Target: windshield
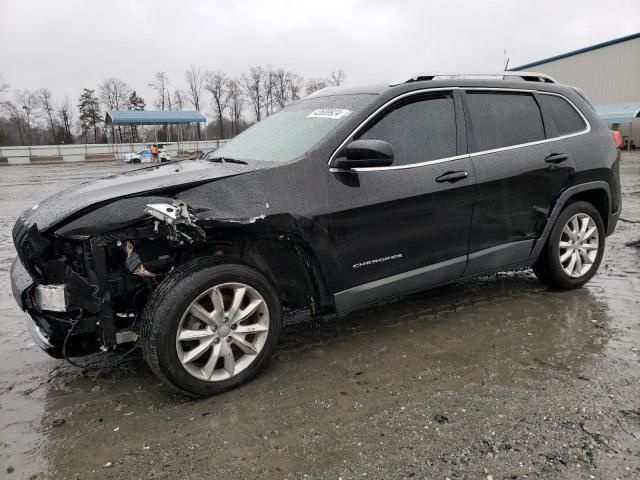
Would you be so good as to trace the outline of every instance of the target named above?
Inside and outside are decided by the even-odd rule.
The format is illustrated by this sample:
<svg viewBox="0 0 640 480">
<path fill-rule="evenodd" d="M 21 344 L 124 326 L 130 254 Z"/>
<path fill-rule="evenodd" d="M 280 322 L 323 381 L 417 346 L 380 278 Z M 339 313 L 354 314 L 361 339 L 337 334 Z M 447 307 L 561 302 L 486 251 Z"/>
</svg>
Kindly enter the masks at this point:
<svg viewBox="0 0 640 480">
<path fill-rule="evenodd" d="M 260 121 L 216 150 L 214 154 L 207 157 L 225 157 L 234 159 L 285 162 L 301 156 L 339 126 L 351 115 L 360 110 L 372 101 L 375 95 L 371 94 L 339 95 L 304 99 Z"/>
</svg>

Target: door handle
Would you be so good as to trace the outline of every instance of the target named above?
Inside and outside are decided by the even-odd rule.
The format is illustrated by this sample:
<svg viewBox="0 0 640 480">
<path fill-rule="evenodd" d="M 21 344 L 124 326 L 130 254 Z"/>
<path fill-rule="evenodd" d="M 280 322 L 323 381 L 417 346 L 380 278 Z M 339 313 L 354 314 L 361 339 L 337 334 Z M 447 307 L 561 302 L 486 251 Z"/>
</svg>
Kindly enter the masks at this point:
<svg viewBox="0 0 640 480">
<path fill-rule="evenodd" d="M 464 171 L 449 171 L 437 177 L 435 180 L 438 183 L 442 183 L 446 182 L 449 183 L 453 183 L 464 179 L 468 177 L 468 172 Z"/>
<path fill-rule="evenodd" d="M 568 160 L 569 156 L 568 154 L 560 153 L 554 153 L 552 154 L 551 154 L 545 158 L 545 162 L 553 164 L 557 164 L 565 161 Z"/>
</svg>

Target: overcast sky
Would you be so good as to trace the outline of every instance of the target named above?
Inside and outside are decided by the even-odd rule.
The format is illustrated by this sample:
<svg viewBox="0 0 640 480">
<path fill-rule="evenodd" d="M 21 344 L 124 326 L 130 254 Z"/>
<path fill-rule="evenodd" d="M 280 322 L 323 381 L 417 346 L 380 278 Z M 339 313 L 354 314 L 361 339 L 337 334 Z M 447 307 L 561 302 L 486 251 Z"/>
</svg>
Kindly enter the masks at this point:
<svg viewBox="0 0 640 480">
<path fill-rule="evenodd" d="M 0 0 L 0 73 L 12 89 L 49 87 L 57 98 L 68 96 L 74 105 L 82 87 L 95 88 L 102 79 L 113 76 L 125 80 L 143 96 L 150 107 L 154 96 L 148 86 L 155 71 L 166 71 L 173 88 L 184 88 L 184 73 L 191 63 L 205 70 L 221 70 L 232 76 L 239 75 L 252 65 L 283 67 L 307 77 L 328 75 L 331 70 L 344 69 L 348 84 L 356 84 L 395 80 L 409 73 L 439 70 L 500 70 L 503 65 L 503 50 L 507 50 L 511 67 L 640 31 L 640 0 L 581 0 L 577 1 L 467 0 L 440 2 L 421 0 L 394 1 L 390 0 L 253 1 L 143 0 L 136 1 Z"/>
</svg>

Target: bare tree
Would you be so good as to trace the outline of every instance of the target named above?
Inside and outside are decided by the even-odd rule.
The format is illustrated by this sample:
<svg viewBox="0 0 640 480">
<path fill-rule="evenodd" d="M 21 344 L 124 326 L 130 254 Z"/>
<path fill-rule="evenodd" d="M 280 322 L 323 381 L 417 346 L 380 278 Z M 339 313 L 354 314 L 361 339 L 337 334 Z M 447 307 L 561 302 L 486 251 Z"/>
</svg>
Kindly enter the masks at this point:
<svg viewBox="0 0 640 480">
<path fill-rule="evenodd" d="M 157 97 L 154 106 L 161 111 L 172 110 L 171 97 L 169 87 L 169 81 L 165 72 L 157 72 L 154 76 L 154 81 L 147 85 L 156 91 Z M 168 125 L 164 124 L 162 128 L 162 135 L 166 140 L 167 136 L 167 131 Z"/>
<path fill-rule="evenodd" d="M 304 83 L 304 79 L 299 75 L 294 73 L 290 73 L 288 79 L 288 88 L 290 101 L 294 102 L 301 98 L 300 94 L 302 87 Z"/>
<path fill-rule="evenodd" d="M 159 110 L 164 111 L 167 105 L 167 100 L 169 91 L 168 87 L 169 83 L 168 78 L 165 72 L 157 72 L 154 76 L 153 82 L 149 83 L 148 86 L 155 90 L 157 94 L 157 98 L 155 104 L 154 104 Z"/>
<path fill-rule="evenodd" d="M 193 106 L 196 111 L 200 111 L 202 94 L 204 86 L 204 77 L 201 70 L 192 65 L 186 72 L 187 88 L 187 99 Z"/>
<path fill-rule="evenodd" d="M 176 89 L 173 95 L 175 103 L 176 106 L 179 111 L 183 111 L 186 101 L 186 97 L 185 92 L 179 89 Z"/>
<path fill-rule="evenodd" d="M 128 100 L 131 94 L 131 89 L 127 83 L 117 78 L 109 78 L 104 80 L 99 86 L 99 96 L 101 101 L 107 110 L 117 111 L 126 109 L 128 104 Z M 116 143 L 115 132 L 112 124 L 111 126 L 113 142 Z M 120 140 L 122 143 L 122 132 L 121 127 L 119 124 L 118 129 Z"/>
<path fill-rule="evenodd" d="M 122 110 L 126 109 L 132 90 L 126 82 L 116 78 L 109 78 L 104 80 L 99 86 L 99 97 L 104 106 L 112 110 Z"/>
<path fill-rule="evenodd" d="M 212 96 L 215 113 L 218 122 L 219 134 L 219 138 L 224 138 L 224 114 L 228 107 L 229 103 L 229 96 L 227 86 L 228 80 L 225 74 L 219 71 L 215 72 L 207 72 L 205 75 L 206 81 L 205 88 Z"/>
<path fill-rule="evenodd" d="M 331 75 L 328 81 L 329 85 L 334 86 L 339 86 L 343 84 L 346 79 L 346 75 L 342 69 L 335 71 L 331 71 Z"/>
<path fill-rule="evenodd" d="M 186 103 L 186 97 L 185 92 L 179 89 L 175 89 L 173 95 L 174 100 L 174 104 L 178 111 L 183 111 Z M 178 125 L 179 134 L 179 138 L 183 138 L 183 123 Z"/>
<path fill-rule="evenodd" d="M 46 88 L 42 88 L 38 91 L 37 95 L 39 106 L 49 121 L 49 125 L 51 130 L 53 144 L 57 143 L 56 126 L 54 119 L 55 112 L 54 111 L 54 107 L 52 103 L 52 94 L 50 90 Z"/>
<path fill-rule="evenodd" d="M 250 67 L 249 75 L 243 75 L 242 79 L 246 93 L 253 109 L 257 122 L 262 119 L 265 98 L 263 82 L 264 82 L 265 72 L 261 66 Z"/>
<path fill-rule="evenodd" d="M 73 114 L 67 97 L 66 96 L 64 102 L 58 106 L 57 111 L 57 115 L 61 123 L 62 134 L 60 136 L 60 142 L 68 144 L 73 142 L 73 136 L 71 130 L 71 125 L 73 121 Z"/>
<path fill-rule="evenodd" d="M 329 83 L 327 79 L 323 78 L 312 78 L 307 81 L 306 92 L 308 95 L 314 93 L 314 92 L 327 87 Z"/>
<path fill-rule="evenodd" d="M 9 101 L 5 101 L 0 104 L 2 108 L 9 116 L 11 123 L 13 123 L 14 127 L 18 132 L 21 144 L 23 145 L 27 144 L 25 143 L 26 138 L 24 128 L 24 121 L 23 117 L 21 113 L 21 109 L 13 102 Z"/>
<path fill-rule="evenodd" d="M 167 107 L 169 111 L 171 111 L 173 110 L 173 106 L 171 98 L 171 93 L 168 88 L 166 93 L 167 99 Z"/>
<path fill-rule="evenodd" d="M 32 129 L 35 111 L 38 105 L 38 101 L 36 95 L 32 92 L 28 90 L 20 90 L 16 92 L 16 99 L 19 106 L 23 112 L 26 129 L 26 138 L 30 145 L 33 143 L 32 133 L 34 129 Z"/>
<path fill-rule="evenodd" d="M 282 68 L 281 68 L 276 71 L 274 76 L 275 84 L 275 99 L 279 107 L 279 108 L 283 108 L 289 103 L 290 95 L 289 84 L 291 73 L 287 72 Z"/>
<path fill-rule="evenodd" d="M 265 73 L 263 81 L 263 86 L 265 102 L 264 103 L 264 111 L 267 116 L 272 114 L 275 110 L 276 98 L 276 87 L 275 89 L 276 81 L 276 72 L 269 66 L 265 68 Z"/>
<path fill-rule="evenodd" d="M 231 121 L 232 135 L 236 135 L 239 131 L 239 125 L 245 104 L 245 98 L 242 86 L 239 80 L 235 79 L 232 79 L 227 82 L 227 94 L 229 101 L 229 108 L 231 116 Z"/>
<path fill-rule="evenodd" d="M 185 75 L 187 82 L 187 99 L 193 106 L 196 111 L 200 111 L 202 94 L 204 86 L 204 77 L 201 70 L 193 65 L 188 69 Z M 201 137 L 200 125 L 197 123 L 197 134 L 199 140 Z"/>
</svg>

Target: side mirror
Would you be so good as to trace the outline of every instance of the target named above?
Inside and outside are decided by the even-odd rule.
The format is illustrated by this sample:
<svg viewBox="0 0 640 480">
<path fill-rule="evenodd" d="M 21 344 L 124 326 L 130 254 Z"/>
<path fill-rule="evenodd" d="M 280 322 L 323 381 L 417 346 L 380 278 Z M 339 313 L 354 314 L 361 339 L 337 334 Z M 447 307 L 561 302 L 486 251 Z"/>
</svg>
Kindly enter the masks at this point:
<svg viewBox="0 0 640 480">
<path fill-rule="evenodd" d="M 347 169 L 373 167 L 382 167 L 392 165 L 394 157 L 393 148 L 390 143 L 380 140 L 363 139 L 353 141 L 347 145 L 344 151 L 344 156 L 339 157 L 334 164 L 334 168 Z"/>
</svg>

